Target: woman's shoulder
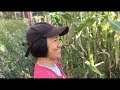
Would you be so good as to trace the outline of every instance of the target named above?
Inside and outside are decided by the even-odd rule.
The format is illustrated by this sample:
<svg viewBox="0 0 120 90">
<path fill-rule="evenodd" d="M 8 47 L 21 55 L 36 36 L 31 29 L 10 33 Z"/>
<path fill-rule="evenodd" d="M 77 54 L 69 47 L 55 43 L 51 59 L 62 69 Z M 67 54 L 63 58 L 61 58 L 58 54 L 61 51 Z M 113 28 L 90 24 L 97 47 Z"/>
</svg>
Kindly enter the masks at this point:
<svg viewBox="0 0 120 90">
<path fill-rule="evenodd" d="M 39 66 L 36 62 L 34 69 L 34 78 L 55 78 L 55 76 L 51 71 L 51 70 L 45 67 L 41 66 Z"/>
</svg>

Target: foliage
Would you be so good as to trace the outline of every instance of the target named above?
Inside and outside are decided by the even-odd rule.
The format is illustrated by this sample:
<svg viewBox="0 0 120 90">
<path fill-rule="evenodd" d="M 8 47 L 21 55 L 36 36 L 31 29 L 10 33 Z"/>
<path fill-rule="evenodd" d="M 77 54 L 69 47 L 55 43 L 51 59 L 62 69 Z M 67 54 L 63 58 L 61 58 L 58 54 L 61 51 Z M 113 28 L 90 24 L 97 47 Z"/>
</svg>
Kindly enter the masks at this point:
<svg viewBox="0 0 120 90">
<path fill-rule="evenodd" d="M 119 29 L 120 27 L 119 23 L 120 18 L 119 17 L 120 13 L 118 12 L 39 12 L 41 13 L 42 21 L 46 21 L 51 23 L 57 26 L 69 26 L 69 30 L 68 34 L 63 37 L 61 37 L 61 40 L 63 44 L 62 51 L 62 59 L 59 61 L 62 63 L 65 73 L 72 78 L 119 78 L 120 76 L 120 55 L 119 57 L 120 51 L 120 37 Z M 34 60 L 31 56 L 27 58 L 24 57 L 26 47 L 23 46 L 22 43 L 25 42 L 25 33 L 29 26 L 21 20 L 6 20 L 1 19 L 0 30 L 0 74 L 2 73 L 5 77 L 6 78 L 27 78 L 32 77 L 33 73 L 33 70 Z"/>
<path fill-rule="evenodd" d="M 0 20 L 1 21 L 0 28 L 0 71 L 5 77 L 6 78 L 20 78 L 31 77 L 32 73 L 33 73 L 33 69 L 31 67 L 33 66 L 32 59 L 33 58 L 27 58 L 27 60 L 24 56 L 26 48 L 21 44 L 24 42 L 25 42 L 25 34 L 28 27 L 28 25 L 24 23 L 22 22 L 24 21 L 18 20 Z"/>
<path fill-rule="evenodd" d="M 60 19 L 59 20 L 55 20 L 57 19 L 53 17 L 54 23 L 59 26 L 66 25 L 68 25 L 70 29 L 69 33 L 63 39 L 63 43 L 64 47 L 63 52 L 63 59 L 60 61 L 63 63 L 64 67 L 65 70 L 68 75 L 74 78 L 76 77 L 79 78 L 119 78 L 120 76 L 119 72 L 120 67 L 119 60 L 119 50 L 120 52 L 119 46 L 119 42 L 117 42 L 117 47 L 115 43 L 114 44 L 115 39 L 114 36 L 116 35 L 114 30 L 115 29 L 111 28 L 108 18 L 115 20 L 114 22 L 117 23 L 116 25 L 112 24 L 112 26 L 116 27 L 116 30 L 118 30 L 117 27 L 119 27 L 119 23 L 117 20 L 119 20 L 119 12 L 66 12 L 62 13 L 60 12 L 56 12 L 55 15 L 56 16 Z M 59 23 L 63 24 L 61 25 L 57 24 Z M 116 65 L 116 69 L 115 67 Z"/>
</svg>

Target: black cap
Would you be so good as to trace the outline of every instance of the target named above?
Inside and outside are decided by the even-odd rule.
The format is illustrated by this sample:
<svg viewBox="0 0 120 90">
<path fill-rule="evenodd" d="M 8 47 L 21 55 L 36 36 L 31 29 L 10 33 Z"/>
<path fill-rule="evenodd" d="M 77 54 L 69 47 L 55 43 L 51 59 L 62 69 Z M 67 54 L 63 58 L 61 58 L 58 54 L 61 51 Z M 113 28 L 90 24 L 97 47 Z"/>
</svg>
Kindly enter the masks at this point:
<svg viewBox="0 0 120 90">
<path fill-rule="evenodd" d="M 46 22 L 41 22 L 37 23 L 32 26 L 31 26 L 26 35 L 27 43 L 28 47 L 27 51 L 25 55 L 27 57 L 29 53 L 30 49 L 34 43 L 38 40 L 43 37 L 52 37 L 57 35 L 62 36 L 68 33 L 69 29 L 69 27 L 68 26 L 60 27 L 55 27 L 52 25 Z"/>
</svg>

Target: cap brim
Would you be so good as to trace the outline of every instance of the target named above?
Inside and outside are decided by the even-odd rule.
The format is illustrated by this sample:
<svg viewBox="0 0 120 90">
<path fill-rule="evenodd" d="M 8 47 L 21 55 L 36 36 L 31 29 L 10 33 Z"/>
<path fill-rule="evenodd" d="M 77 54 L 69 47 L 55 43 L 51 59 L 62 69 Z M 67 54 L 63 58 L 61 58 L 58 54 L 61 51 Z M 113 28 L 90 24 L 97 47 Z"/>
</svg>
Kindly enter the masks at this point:
<svg viewBox="0 0 120 90">
<path fill-rule="evenodd" d="M 69 27 L 68 26 L 64 27 L 57 27 L 53 29 L 42 37 L 49 37 L 56 36 L 57 35 L 62 36 L 67 34 L 69 30 Z"/>
</svg>

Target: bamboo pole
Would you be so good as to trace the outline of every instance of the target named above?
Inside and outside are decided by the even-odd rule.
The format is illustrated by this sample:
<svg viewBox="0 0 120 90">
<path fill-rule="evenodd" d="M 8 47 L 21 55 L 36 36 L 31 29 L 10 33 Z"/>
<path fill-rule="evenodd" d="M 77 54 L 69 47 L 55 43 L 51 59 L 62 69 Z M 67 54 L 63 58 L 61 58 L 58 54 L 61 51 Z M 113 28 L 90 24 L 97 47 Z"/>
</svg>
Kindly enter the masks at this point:
<svg viewBox="0 0 120 90">
<path fill-rule="evenodd" d="M 30 11 L 31 12 L 27 12 L 28 20 L 29 25 L 31 26 L 32 24 L 32 12 Z"/>
</svg>

